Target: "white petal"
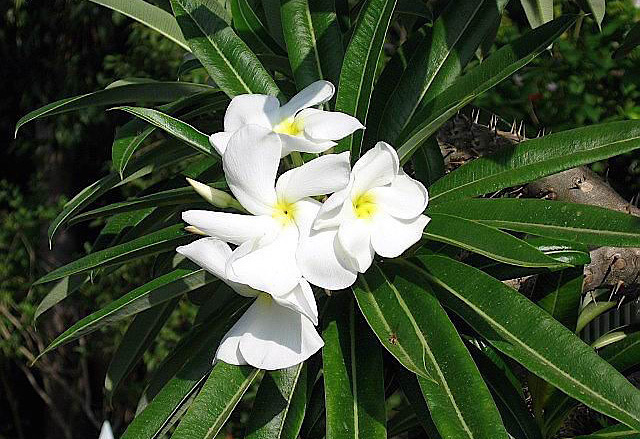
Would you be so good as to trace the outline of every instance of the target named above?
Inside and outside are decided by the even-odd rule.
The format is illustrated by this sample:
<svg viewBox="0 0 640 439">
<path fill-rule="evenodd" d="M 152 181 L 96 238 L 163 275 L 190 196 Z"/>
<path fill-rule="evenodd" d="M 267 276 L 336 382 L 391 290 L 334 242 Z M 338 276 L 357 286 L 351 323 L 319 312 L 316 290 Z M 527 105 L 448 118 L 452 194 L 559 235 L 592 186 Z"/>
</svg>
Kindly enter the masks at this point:
<svg viewBox="0 0 640 439">
<path fill-rule="evenodd" d="M 210 135 L 209 140 L 210 143 L 221 156 L 223 155 L 227 147 L 229 141 L 232 136 L 236 131 L 231 132 L 221 131 L 222 132 L 215 133 Z"/>
<path fill-rule="evenodd" d="M 249 240 L 274 232 L 278 226 L 274 219 L 270 216 L 265 215 L 257 216 L 202 210 L 191 210 L 182 213 L 182 219 L 189 224 L 201 230 L 211 236 L 232 244 L 239 245 Z"/>
<path fill-rule="evenodd" d="M 266 237 L 246 242 L 235 249 L 227 264 L 226 273 L 230 280 L 248 285 L 258 290 L 280 295 L 288 293 L 298 285 L 301 275 L 296 263 L 295 256 L 298 243 L 298 228 L 292 224 L 282 228 L 276 237 Z"/>
<path fill-rule="evenodd" d="M 244 365 L 248 364 L 240 352 L 239 345 L 242 336 L 250 326 L 254 317 L 253 312 L 249 313 L 255 305 L 255 301 L 249 308 L 232 327 L 223 338 L 216 352 L 215 360 L 220 360 L 226 363 L 236 365 Z"/>
<path fill-rule="evenodd" d="M 278 135 L 268 129 L 254 125 L 247 125 L 239 130 L 231 137 L 223 158 L 223 167 L 229 187 L 238 200 L 248 211 L 257 215 L 264 214 L 270 214 L 276 202 L 276 198 L 274 186 L 280 159 L 281 145 Z"/>
<path fill-rule="evenodd" d="M 374 217 L 371 236 L 371 244 L 376 253 L 387 258 L 394 258 L 399 256 L 407 249 L 420 240 L 423 230 L 431 219 L 424 215 L 419 215 L 417 218 L 409 220 L 395 218 L 381 211 Z"/>
<path fill-rule="evenodd" d="M 338 255 L 340 255 L 340 247 L 352 261 L 342 261 L 347 266 L 351 265 L 359 271 L 363 273 L 369 268 L 373 261 L 374 251 L 371 245 L 371 233 L 372 221 L 364 219 L 350 219 L 343 222 L 338 229 L 338 235 L 339 245 Z"/>
<path fill-rule="evenodd" d="M 299 243 L 296 255 L 298 266 L 304 278 L 313 284 L 325 289 L 336 290 L 346 288 L 354 283 L 357 271 L 340 262 L 346 258 L 339 259 L 334 245 L 337 241 L 337 227 L 316 231 L 311 229 L 321 204 L 315 200 L 308 198 L 296 203 L 296 220 L 300 233 Z"/>
<path fill-rule="evenodd" d="M 112 431 L 111 424 L 106 419 L 103 423 L 98 439 L 114 439 L 114 436 Z"/>
<path fill-rule="evenodd" d="M 259 125 L 266 128 L 271 128 L 271 116 L 277 113 L 280 105 L 278 99 L 272 96 L 256 94 L 245 94 L 234 97 L 227 108 L 224 119 L 224 127 L 225 131 L 233 132 L 248 124 L 252 124 Z"/>
<path fill-rule="evenodd" d="M 355 282 L 357 275 L 357 271 L 343 262 L 345 258 L 339 258 L 339 249 L 336 247 L 338 228 L 335 227 L 318 231 L 311 231 L 309 236 L 302 238 L 298 248 L 297 257 L 298 265 L 302 273 L 303 277 L 313 284 L 325 289 L 334 290 L 338 290 L 346 288 L 350 286 Z"/>
<path fill-rule="evenodd" d="M 233 282 L 228 280 L 226 274 L 226 264 L 232 253 L 232 251 L 228 244 L 216 238 L 202 238 L 184 246 L 177 247 L 176 251 L 222 280 L 226 283 L 235 291 L 239 294 L 246 297 L 254 297 L 259 293 L 246 285 Z"/>
<path fill-rule="evenodd" d="M 303 119 L 302 125 L 305 133 L 312 139 L 325 140 L 332 140 L 336 141 L 348 136 L 359 129 L 363 129 L 365 127 L 354 117 L 341 112 L 334 112 L 324 111 L 310 108 L 301 111 L 296 117 L 296 120 Z"/>
<path fill-rule="evenodd" d="M 396 152 L 394 148 L 384 142 L 378 142 L 375 146 L 365 153 L 356 163 L 353 168 L 354 180 L 354 192 L 359 195 L 374 187 L 383 186 L 392 182 L 398 173 L 399 167 L 399 160 Z"/>
<path fill-rule="evenodd" d="M 428 194 L 427 190 L 422 183 L 401 172 L 389 186 L 378 187 L 370 190 L 376 202 L 383 211 L 397 218 L 408 219 L 412 219 L 421 214 L 426 208 L 428 201 Z"/>
<path fill-rule="evenodd" d="M 344 215 L 353 210 L 350 195 L 352 188 L 352 182 L 350 182 L 348 186 L 343 189 L 332 194 L 322 205 L 313 225 L 313 229 L 318 230 L 339 226 L 344 219 L 351 216 Z"/>
<path fill-rule="evenodd" d="M 279 134 L 282 144 L 282 149 L 281 156 L 283 157 L 295 151 L 319 154 L 337 145 L 337 143 L 329 140 L 315 140 L 303 135 L 301 136 L 293 136 L 285 134 Z"/>
<path fill-rule="evenodd" d="M 320 80 L 311 84 L 292 97 L 291 100 L 281 107 L 279 113 L 279 120 L 283 120 L 294 115 L 299 111 L 305 108 L 312 107 L 321 104 L 330 100 L 334 94 L 335 88 L 333 84 L 327 81 Z"/>
<path fill-rule="evenodd" d="M 247 311 L 241 320 L 246 318 L 247 322 L 242 328 L 236 328 L 244 331 L 239 344 L 239 350 L 243 359 L 249 364 L 257 368 L 272 370 L 285 368 L 300 364 L 320 349 L 323 345 L 322 339 L 318 334 L 311 321 L 301 314 L 279 305 L 273 301 L 268 301 L 260 297 Z"/>
<path fill-rule="evenodd" d="M 318 325 L 318 316 L 317 305 L 310 285 L 303 277 L 300 281 L 299 285 L 288 293 L 283 295 L 272 295 L 273 300 L 280 305 L 305 315 L 314 325 Z"/>
<path fill-rule="evenodd" d="M 306 163 L 299 167 L 291 169 L 280 176 L 276 184 L 276 192 L 279 201 L 284 201 L 292 203 L 306 197 L 328 194 L 344 188 L 349 183 L 350 169 L 349 153 L 345 152 L 340 154 L 331 154 L 322 156 L 314 159 Z"/>
</svg>

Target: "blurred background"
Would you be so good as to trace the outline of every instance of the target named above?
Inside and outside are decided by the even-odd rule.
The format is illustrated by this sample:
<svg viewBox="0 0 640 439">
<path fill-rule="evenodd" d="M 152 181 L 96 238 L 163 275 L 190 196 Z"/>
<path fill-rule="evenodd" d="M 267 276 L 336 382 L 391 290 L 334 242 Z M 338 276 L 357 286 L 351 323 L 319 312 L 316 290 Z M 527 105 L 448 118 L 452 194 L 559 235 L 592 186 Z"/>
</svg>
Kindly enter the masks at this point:
<svg viewBox="0 0 640 439">
<path fill-rule="evenodd" d="M 108 405 L 105 401 L 103 387 L 106 368 L 126 324 L 97 332 L 50 354 L 31 367 L 30 363 L 41 349 L 66 327 L 142 282 L 149 272 L 148 260 L 99 278 L 68 300 L 58 305 L 33 323 L 34 310 L 51 286 L 30 288 L 30 284 L 44 273 L 83 254 L 97 236 L 97 224 L 83 223 L 62 233 L 52 251 L 48 247 L 46 228 L 65 202 L 109 170 L 114 128 L 126 120 L 124 114 L 96 110 L 75 112 L 38 120 L 24 127 L 14 141 L 13 134 L 16 121 L 27 112 L 59 99 L 97 90 L 120 78 L 134 77 L 175 80 L 184 51 L 148 29 L 119 14 L 83 0 L 0 0 L 0 83 L 3 87 L 0 96 L 0 185 L 0 438 L 97 438 L 102 421 L 108 418 L 119 433 L 132 418 L 147 375 L 172 348 L 195 314 L 187 301 L 182 301 L 138 367 Z M 640 50 L 636 50 L 624 58 L 614 60 L 611 55 L 635 21 L 640 20 L 640 2 L 633 0 L 609 0 L 602 30 L 588 17 L 536 61 L 473 103 L 482 109 L 483 120 L 495 112 L 508 124 L 523 121 L 530 136 L 543 129 L 548 133 L 606 121 L 640 118 Z M 635 153 L 593 165 L 626 198 L 631 201 L 640 190 L 640 155 Z M 517 38 L 529 28 L 519 2 L 511 1 L 497 37 L 498 46 Z M 98 203 L 105 204 L 131 196 L 154 180 L 154 175 L 104 195 Z M 557 13 L 576 10 L 572 0 L 556 1 Z M 159 0 L 151 2 L 169 10 L 168 1 Z M 199 81 L 207 79 L 197 76 L 189 79 Z"/>
</svg>

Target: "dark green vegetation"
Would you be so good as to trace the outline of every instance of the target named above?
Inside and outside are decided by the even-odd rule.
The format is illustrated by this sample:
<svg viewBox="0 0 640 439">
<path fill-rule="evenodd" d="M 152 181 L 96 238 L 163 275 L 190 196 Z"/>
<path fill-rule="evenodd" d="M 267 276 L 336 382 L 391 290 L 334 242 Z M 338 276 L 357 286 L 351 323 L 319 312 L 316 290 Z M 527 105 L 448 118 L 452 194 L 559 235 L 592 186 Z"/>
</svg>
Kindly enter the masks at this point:
<svg viewBox="0 0 640 439">
<path fill-rule="evenodd" d="M 0 34 L 2 84 L 10 85 L 1 98 L 3 147 L 0 222 L 0 437 L 12 438 L 49 437 L 94 438 L 103 419 L 111 420 L 119 437 L 152 438 L 175 430 L 174 437 L 213 437 L 227 433 L 252 437 L 350 437 L 377 438 L 409 432 L 410 437 L 450 438 L 553 438 L 579 401 L 609 417 L 594 415 L 570 435 L 587 434 L 602 428 L 630 438 L 626 424 L 640 430 L 640 396 L 616 370 L 630 374 L 639 366 L 638 332 L 603 348 L 599 356 L 575 335 L 581 289 L 576 272 L 589 260 L 585 245 L 640 246 L 639 221 L 622 213 L 538 200 L 464 200 L 590 162 L 629 200 L 638 190 L 638 121 L 613 122 L 638 118 L 638 53 L 619 45 L 639 14 L 629 2 L 609 1 L 601 29 L 571 1 L 556 2 L 556 20 L 529 33 L 527 17 L 547 21 L 544 14 L 525 13 L 518 1 L 488 1 L 454 1 L 461 6 L 442 11 L 443 3 L 371 0 L 364 2 L 292 0 L 281 2 L 234 0 L 226 8 L 203 9 L 209 20 L 202 24 L 203 7 L 193 0 L 158 1 L 154 14 L 161 17 L 174 12 L 178 23 L 164 20 L 156 27 L 170 38 L 90 2 L 53 1 L 45 5 L 18 1 L 6 2 Z M 218 130 L 228 97 L 249 91 L 289 96 L 319 77 L 341 82 L 334 107 L 367 120 L 367 134 L 347 139 L 338 147 L 356 154 L 381 137 L 393 143 L 421 180 L 430 184 L 432 226 L 426 230 L 425 245 L 406 260 L 375 265 L 352 290 L 330 298 L 321 327 L 327 348 L 303 366 L 263 375 L 251 369 L 209 365 L 218 341 L 246 305 L 192 266 L 173 258 L 173 248 L 183 242 L 178 212 L 201 201 L 185 184 L 184 175 L 224 187 L 217 161 L 203 135 Z M 556 133 L 472 162 L 441 179 L 441 165 L 425 146 L 445 121 L 470 103 L 501 117 L 507 129 L 513 119 L 526 121 L 529 138 L 543 128 Z M 537 305 L 499 282 L 512 272 L 531 273 L 543 270 L 547 283 L 536 292 Z M 57 100 L 100 90 L 117 80 L 135 77 L 164 81 L 156 84 L 130 79 L 105 93 L 53 105 L 51 117 L 26 117 L 15 141 L 15 123 L 28 112 Z M 452 259 L 461 249 L 483 256 L 463 264 Z M 60 335 L 47 354 L 30 367 L 32 360 Z M 181 61 L 189 47 L 199 60 Z M 384 68 L 377 58 L 385 41 Z M 116 112 L 103 109 L 132 104 Z M 225 92 L 214 91 L 210 78 Z M 527 233 L 555 238 L 530 238 Z"/>
</svg>

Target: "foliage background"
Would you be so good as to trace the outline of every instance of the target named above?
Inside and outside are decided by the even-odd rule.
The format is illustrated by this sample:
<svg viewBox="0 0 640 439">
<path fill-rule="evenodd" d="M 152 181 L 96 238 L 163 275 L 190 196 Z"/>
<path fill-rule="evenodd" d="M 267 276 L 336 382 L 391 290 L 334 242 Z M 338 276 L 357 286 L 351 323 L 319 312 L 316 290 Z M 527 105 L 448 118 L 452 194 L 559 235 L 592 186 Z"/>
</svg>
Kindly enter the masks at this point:
<svg viewBox="0 0 640 439">
<path fill-rule="evenodd" d="M 99 175 L 105 175 L 115 126 L 125 120 L 125 115 L 95 110 L 76 112 L 36 121 L 13 140 L 13 128 L 20 115 L 57 99 L 97 90 L 122 77 L 148 77 L 160 80 L 174 80 L 184 51 L 158 35 L 123 16 L 85 1 L 53 0 L 45 3 L 21 0 L 0 0 L 2 14 L 0 28 L 0 82 L 6 91 L 0 95 L 0 133 L 3 147 L 0 156 L 0 438 L 96 438 L 103 419 L 110 419 L 117 432 L 132 419 L 145 376 L 174 345 L 194 314 L 187 301 L 182 301 L 158 339 L 110 405 L 103 398 L 103 376 L 115 346 L 126 326 L 99 332 L 59 350 L 32 368 L 28 366 L 34 355 L 56 335 L 88 312 L 105 304 L 130 285 L 139 285 L 151 268 L 146 260 L 106 278 L 100 278 L 71 301 L 63 302 L 33 325 L 33 312 L 48 287 L 29 288 L 30 283 L 44 273 L 81 255 L 96 236 L 98 228 L 91 224 L 75 226 L 61 234 L 52 252 L 47 247 L 46 228 L 63 203 Z M 638 49 L 619 61 L 610 56 L 634 21 L 640 20 L 640 13 L 632 0 L 613 0 L 608 2 L 602 33 L 589 17 L 572 36 L 555 43 L 551 52 L 540 57 L 522 71 L 474 103 L 482 109 L 483 120 L 493 112 L 502 116 L 505 123 L 524 121 L 529 137 L 541 130 L 558 131 L 599 122 L 640 117 L 640 53 Z M 594 165 L 596 171 L 607 174 L 611 184 L 629 200 L 640 191 L 640 156 L 636 153 Z M 498 45 L 514 40 L 529 28 L 523 11 L 515 0 L 510 5 L 498 34 Z M 104 204 L 132 194 L 112 192 L 99 201 Z M 571 0 L 556 1 L 556 7 L 566 12 L 575 8 Z M 167 7 L 166 2 L 156 1 L 157 6 Z M 138 184 L 148 184 L 152 177 Z"/>
</svg>

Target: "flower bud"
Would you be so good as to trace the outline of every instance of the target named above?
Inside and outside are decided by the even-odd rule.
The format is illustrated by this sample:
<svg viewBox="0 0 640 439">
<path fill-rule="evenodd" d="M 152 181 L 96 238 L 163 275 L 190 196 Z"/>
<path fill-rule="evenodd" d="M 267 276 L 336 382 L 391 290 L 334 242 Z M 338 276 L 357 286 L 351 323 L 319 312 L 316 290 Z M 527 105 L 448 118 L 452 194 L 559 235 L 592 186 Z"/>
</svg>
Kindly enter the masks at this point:
<svg viewBox="0 0 640 439">
<path fill-rule="evenodd" d="M 225 192 L 189 178 L 185 178 L 188 182 L 201 197 L 214 206 L 221 208 L 233 208 L 239 210 L 243 210 L 238 201 L 229 194 Z"/>
</svg>

